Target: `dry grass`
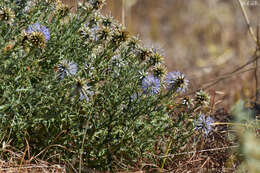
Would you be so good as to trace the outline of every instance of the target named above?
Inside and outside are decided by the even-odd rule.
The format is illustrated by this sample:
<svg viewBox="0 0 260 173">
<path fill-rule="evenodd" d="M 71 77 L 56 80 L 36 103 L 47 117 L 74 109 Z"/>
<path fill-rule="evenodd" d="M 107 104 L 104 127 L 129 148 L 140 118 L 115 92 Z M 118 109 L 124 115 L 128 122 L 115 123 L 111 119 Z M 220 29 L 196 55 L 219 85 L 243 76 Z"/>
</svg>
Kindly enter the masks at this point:
<svg viewBox="0 0 260 173">
<path fill-rule="evenodd" d="M 66 171 L 64 166 L 62 165 L 56 164 L 52 164 L 47 162 L 30 156 L 30 151 L 27 150 L 24 152 L 16 149 L 7 144 L 3 144 L 3 147 L 1 148 L 0 165 L 0 173 L 65 173 Z"/>
</svg>

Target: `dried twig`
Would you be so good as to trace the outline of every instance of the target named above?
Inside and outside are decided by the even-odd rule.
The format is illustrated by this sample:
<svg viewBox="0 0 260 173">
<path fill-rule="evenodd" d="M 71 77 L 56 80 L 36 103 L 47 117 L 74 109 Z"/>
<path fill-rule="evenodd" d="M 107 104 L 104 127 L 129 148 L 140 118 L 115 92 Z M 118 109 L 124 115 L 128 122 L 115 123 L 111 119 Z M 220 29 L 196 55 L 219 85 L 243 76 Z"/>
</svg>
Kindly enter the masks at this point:
<svg viewBox="0 0 260 173">
<path fill-rule="evenodd" d="M 254 40 L 256 43 L 257 41 L 257 37 L 256 37 L 252 28 L 250 24 L 250 22 L 248 16 L 244 7 L 241 1 L 242 0 L 238 0 L 239 4 L 239 5 L 241 9 L 247 25 L 249 32 L 251 36 Z"/>
</svg>

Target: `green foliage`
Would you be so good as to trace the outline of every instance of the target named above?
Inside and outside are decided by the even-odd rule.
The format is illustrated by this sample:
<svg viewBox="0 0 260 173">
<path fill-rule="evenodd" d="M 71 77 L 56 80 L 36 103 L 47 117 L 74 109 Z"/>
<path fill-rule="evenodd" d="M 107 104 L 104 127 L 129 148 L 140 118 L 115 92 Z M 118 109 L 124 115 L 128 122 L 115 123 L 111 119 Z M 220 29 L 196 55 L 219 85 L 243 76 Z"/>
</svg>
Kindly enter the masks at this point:
<svg viewBox="0 0 260 173">
<path fill-rule="evenodd" d="M 67 13 L 67 7 L 55 1 L 15 1 L 5 0 L 0 3 L 1 10 L 0 33 L 0 134 L 1 142 L 11 142 L 11 145 L 23 150 L 26 146 L 26 141 L 29 142 L 31 154 L 36 155 L 42 151 L 43 158 L 59 153 L 64 161 L 72 161 L 76 167 L 79 163 L 79 157 L 83 157 L 83 163 L 87 166 L 102 169 L 111 169 L 118 159 L 125 160 L 130 164 L 144 158 L 149 158 L 154 150 L 157 137 L 167 134 L 183 144 L 191 132 L 191 128 L 186 129 L 185 124 L 188 114 L 175 120 L 171 118 L 172 112 L 168 110 L 166 106 L 177 104 L 174 99 L 177 94 L 176 90 L 184 84 L 176 82 L 172 90 L 168 91 L 164 86 L 163 78 L 165 71 L 162 65 L 162 56 L 153 50 L 143 48 L 137 39 L 129 36 L 128 32 L 111 18 L 102 16 L 98 11 L 104 1 L 98 0 L 90 0 L 80 6 L 76 14 Z M 147 73 L 155 67 L 159 70 L 155 71 L 160 75 L 160 89 L 151 87 L 145 88 L 142 84 Z M 175 136 L 173 131 L 183 133 Z"/>
<path fill-rule="evenodd" d="M 236 115 L 236 120 L 237 124 L 234 127 L 238 136 L 239 142 L 239 152 L 242 156 L 243 157 L 243 161 L 239 167 L 237 171 L 238 172 L 250 172 L 255 173 L 260 172 L 260 140 L 258 135 L 257 132 L 259 129 L 260 125 L 258 121 L 253 119 L 253 112 L 246 110 L 244 106 L 244 102 L 243 101 L 239 101 L 233 110 L 234 115 Z"/>
</svg>

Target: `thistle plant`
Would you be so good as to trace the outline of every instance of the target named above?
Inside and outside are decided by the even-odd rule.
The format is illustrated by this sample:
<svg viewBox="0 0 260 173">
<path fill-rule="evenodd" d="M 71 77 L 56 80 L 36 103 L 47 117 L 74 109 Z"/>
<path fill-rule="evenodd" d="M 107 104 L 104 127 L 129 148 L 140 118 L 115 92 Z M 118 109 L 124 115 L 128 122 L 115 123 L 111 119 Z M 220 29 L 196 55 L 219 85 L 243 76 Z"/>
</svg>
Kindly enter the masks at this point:
<svg viewBox="0 0 260 173">
<path fill-rule="evenodd" d="M 139 159 L 151 159 L 151 154 L 155 149 L 156 139 L 164 134 L 170 134 L 184 142 L 193 129 L 184 127 L 187 114 L 176 121 L 171 117 L 172 113 L 166 106 L 175 104 L 174 98 L 187 90 L 188 82 L 181 72 L 170 73 L 165 82 L 163 77 L 166 73 L 163 63 L 163 56 L 148 48 L 144 48 L 138 39 L 130 36 L 126 29 L 110 17 L 102 16 L 99 11 L 103 4 L 104 0 L 89 0 L 79 5 L 76 14 L 72 14 L 58 1 L 43 0 L 39 1 L 28 1 L 21 3 L 14 0 L 3 0 L 0 4 L 0 129 L 0 142 L 8 142 L 15 147 L 23 150 L 28 140 L 32 156 L 41 153 L 43 158 L 59 153 L 63 161 L 72 162 L 75 167 L 83 164 L 88 167 L 97 168 L 101 170 L 113 169 L 118 159 L 127 164 L 136 164 Z M 177 135 L 180 129 L 188 131 L 188 134 Z M 20 10 L 30 3 L 26 10 Z M 164 87 L 163 83 L 167 83 L 169 88 Z M 53 161 L 57 161 L 59 158 L 52 157 Z"/>
</svg>

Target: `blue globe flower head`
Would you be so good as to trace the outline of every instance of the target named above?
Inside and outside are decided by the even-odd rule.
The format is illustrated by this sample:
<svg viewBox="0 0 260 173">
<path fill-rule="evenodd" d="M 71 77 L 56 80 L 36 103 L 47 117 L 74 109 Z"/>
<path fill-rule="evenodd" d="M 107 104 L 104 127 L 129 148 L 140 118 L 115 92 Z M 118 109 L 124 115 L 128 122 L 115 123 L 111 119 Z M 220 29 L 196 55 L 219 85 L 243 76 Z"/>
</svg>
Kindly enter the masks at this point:
<svg viewBox="0 0 260 173">
<path fill-rule="evenodd" d="M 29 26 L 26 31 L 28 34 L 31 34 L 35 32 L 40 32 L 44 35 L 46 43 L 47 42 L 48 42 L 50 38 L 50 33 L 48 28 L 42 25 L 39 24 L 41 23 L 36 22 L 36 23 Z"/>
<path fill-rule="evenodd" d="M 77 64 L 76 64 L 73 62 L 68 62 L 67 60 L 63 60 L 61 63 L 61 64 L 58 65 L 58 78 L 59 80 L 63 80 L 65 77 L 69 76 L 74 75 L 76 74 L 78 69 Z"/>
<path fill-rule="evenodd" d="M 79 99 L 82 100 L 87 100 L 85 101 L 89 102 L 89 98 L 95 93 L 92 91 L 91 92 L 91 87 L 86 83 L 81 80 L 80 79 L 77 83 L 76 88 L 77 93 L 79 93 Z"/>
<path fill-rule="evenodd" d="M 182 93 L 186 92 L 189 82 L 190 81 L 186 79 L 183 73 L 182 73 L 178 71 L 173 71 L 175 72 L 171 72 L 167 75 L 166 80 L 165 79 L 167 86 L 168 84 L 168 89 L 170 90 L 175 88 L 176 90 L 176 92 Z"/>
<path fill-rule="evenodd" d="M 203 114 L 201 114 L 196 122 L 196 120 L 194 120 L 195 128 L 195 130 L 201 130 L 205 133 L 206 137 L 213 129 L 212 126 L 214 125 L 213 123 L 215 122 L 214 119 L 209 116 L 207 117 Z"/>
<path fill-rule="evenodd" d="M 148 91 L 150 95 L 154 95 L 159 93 L 160 91 L 160 80 L 158 78 L 151 75 L 148 76 L 144 78 L 143 77 L 142 84 L 142 89 L 144 93 L 148 93 Z"/>
</svg>

